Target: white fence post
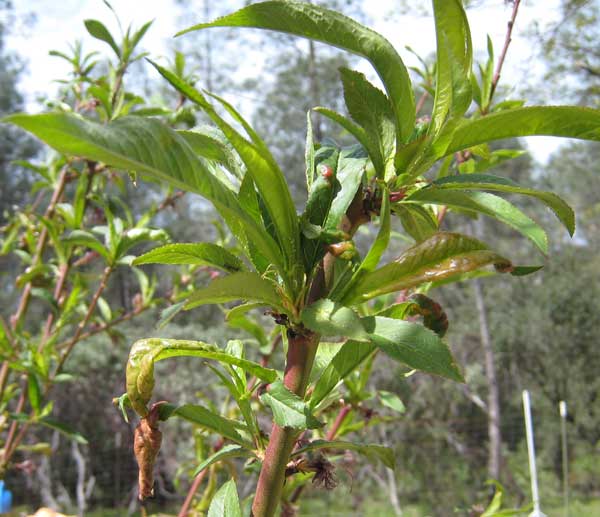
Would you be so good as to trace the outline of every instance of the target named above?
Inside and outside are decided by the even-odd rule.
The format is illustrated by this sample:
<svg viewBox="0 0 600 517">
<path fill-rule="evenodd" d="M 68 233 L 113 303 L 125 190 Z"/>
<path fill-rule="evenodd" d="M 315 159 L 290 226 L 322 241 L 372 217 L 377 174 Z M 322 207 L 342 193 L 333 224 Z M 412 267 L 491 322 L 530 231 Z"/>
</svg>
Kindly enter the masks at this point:
<svg viewBox="0 0 600 517">
<path fill-rule="evenodd" d="M 533 510 L 528 517 L 548 517 L 541 512 L 538 488 L 536 463 L 533 430 L 533 426 L 531 412 L 530 396 L 528 390 L 524 390 L 522 395 L 523 397 L 523 402 L 526 431 L 529 462 L 531 482 L 531 486 L 533 503 Z"/>
</svg>

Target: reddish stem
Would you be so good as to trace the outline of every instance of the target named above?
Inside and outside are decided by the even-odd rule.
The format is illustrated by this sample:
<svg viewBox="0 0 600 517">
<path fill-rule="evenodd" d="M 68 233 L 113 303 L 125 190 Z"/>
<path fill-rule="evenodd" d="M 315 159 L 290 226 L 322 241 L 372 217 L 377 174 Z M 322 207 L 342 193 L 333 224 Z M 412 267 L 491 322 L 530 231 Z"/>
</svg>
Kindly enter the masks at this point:
<svg viewBox="0 0 600 517">
<path fill-rule="evenodd" d="M 280 502 L 285 478 L 285 469 L 299 432 L 293 428 L 283 427 L 273 424 L 272 430 L 259 478 L 252 510 L 253 517 L 274 517 Z M 297 335 L 289 336 L 284 385 L 291 391 L 303 398 L 308 382 L 310 373 L 320 338 L 317 334 L 310 333 L 306 335 Z"/>
</svg>

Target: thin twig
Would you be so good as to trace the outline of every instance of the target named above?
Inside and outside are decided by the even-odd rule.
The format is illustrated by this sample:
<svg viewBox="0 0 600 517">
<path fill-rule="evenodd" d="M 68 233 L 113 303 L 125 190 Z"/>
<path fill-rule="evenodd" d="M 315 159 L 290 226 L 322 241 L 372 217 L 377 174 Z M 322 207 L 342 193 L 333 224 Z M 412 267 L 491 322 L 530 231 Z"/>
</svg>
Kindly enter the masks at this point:
<svg viewBox="0 0 600 517">
<path fill-rule="evenodd" d="M 490 94 L 488 105 L 490 104 L 501 76 L 501 73 L 508 49 L 512 40 L 512 33 L 520 4 L 520 0 L 514 0 L 512 13 L 510 21 L 508 22 L 507 31 L 504 44 L 491 85 Z"/>
</svg>

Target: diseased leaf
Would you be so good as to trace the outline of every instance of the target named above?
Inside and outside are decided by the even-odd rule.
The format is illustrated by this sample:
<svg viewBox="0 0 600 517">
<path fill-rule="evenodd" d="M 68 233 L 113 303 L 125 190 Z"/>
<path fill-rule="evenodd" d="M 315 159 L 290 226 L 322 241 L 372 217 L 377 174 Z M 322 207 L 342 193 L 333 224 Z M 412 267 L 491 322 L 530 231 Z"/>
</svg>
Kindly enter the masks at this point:
<svg viewBox="0 0 600 517">
<path fill-rule="evenodd" d="M 243 300 L 253 302 L 260 302 L 286 312 L 289 310 L 285 300 L 273 282 L 256 273 L 250 272 L 239 272 L 215 279 L 206 287 L 194 291 L 187 301 L 185 309 L 188 310 L 203 304 L 223 303 L 238 300 Z"/>
<path fill-rule="evenodd" d="M 415 104 L 413 91 L 406 67 L 394 48 L 387 40 L 377 33 L 338 13 L 317 5 L 295 1 L 267 1 L 250 5 L 236 12 L 220 18 L 210 23 L 197 24 L 177 34 L 179 35 L 192 31 L 212 27 L 247 27 L 274 30 L 303 37 L 330 44 L 366 58 L 372 64 L 382 81 L 394 109 L 398 135 L 398 144 L 407 140 L 413 130 L 415 114 Z"/>
<path fill-rule="evenodd" d="M 413 369 L 434 374 L 460 382 L 464 382 L 463 377 L 454 360 L 447 345 L 437 334 L 421 325 L 416 323 L 389 318 L 379 317 L 368 317 L 363 319 L 365 327 L 371 336 L 372 343 L 393 359 L 402 363 Z"/>
<path fill-rule="evenodd" d="M 242 513 L 236 488 L 235 481 L 232 479 L 228 481 L 217 491 L 212 500 L 208 510 L 208 517 L 242 517 Z"/>
<path fill-rule="evenodd" d="M 258 378 L 266 382 L 273 382 L 277 377 L 277 371 L 260 366 L 256 363 L 237 357 L 227 353 L 215 346 L 197 341 L 152 338 L 139 340 L 132 346 L 127 364 L 126 381 L 127 393 L 133 409 L 142 417 L 146 416 L 148 412 L 146 405 L 150 400 L 154 386 L 154 366 L 155 362 L 172 357 L 198 357 L 215 360 L 225 364 L 238 366 Z"/>
<path fill-rule="evenodd" d="M 350 290 L 341 301 L 345 305 L 360 303 L 377 296 L 388 293 L 417 286 L 425 282 L 437 281 L 487 266 L 492 264 L 501 272 L 510 271 L 512 264 L 505 258 L 489 250 L 487 246 L 479 240 L 456 233 L 444 232 L 439 232 L 428 239 L 404 252 L 398 259 L 372 272 L 365 274 Z"/>
<path fill-rule="evenodd" d="M 192 475 L 194 477 L 213 464 L 227 458 L 238 457 L 247 457 L 251 455 L 249 451 L 238 445 L 228 444 L 223 447 L 219 450 L 200 463 Z"/>
<path fill-rule="evenodd" d="M 312 440 L 309 444 L 298 449 L 292 454 L 292 457 L 297 457 L 307 452 L 326 449 L 331 450 L 345 450 L 354 451 L 364 456 L 372 462 L 381 462 L 387 467 L 391 469 L 395 469 L 395 461 L 394 452 L 391 448 L 375 444 L 360 444 L 351 442 L 336 440 L 332 441 L 320 440 Z"/>
<path fill-rule="evenodd" d="M 342 336 L 350 338 L 357 341 L 368 341 L 369 337 L 364 328 L 358 315 L 351 309 L 340 304 L 327 299 L 321 299 L 304 308 L 301 314 L 301 322 L 308 328 L 324 336 Z"/>
<path fill-rule="evenodd" d="M 217 268 L 229 272 L 236 272 L 243 269 L 243 263 L 234 255 L 223 247 L 210 243 L 179 243 L 175 244 L 168 244 L 154 249 L 136 258 L 132 264 L 137 265 L 156 263 L 163 264 L 175 264 L 204 265 Z"/>
<path fill-rule="evenodd" d="M 324 425 L 314 417 L 308 405 L 297 395 L 288 390 L 280 380 L 270 385 L 269 389 L 261 397 L 261 401 L 272 409 L 274 422 L 281 427 L 290 427 L 296 429 L 316 429 Z"/>
</svg>

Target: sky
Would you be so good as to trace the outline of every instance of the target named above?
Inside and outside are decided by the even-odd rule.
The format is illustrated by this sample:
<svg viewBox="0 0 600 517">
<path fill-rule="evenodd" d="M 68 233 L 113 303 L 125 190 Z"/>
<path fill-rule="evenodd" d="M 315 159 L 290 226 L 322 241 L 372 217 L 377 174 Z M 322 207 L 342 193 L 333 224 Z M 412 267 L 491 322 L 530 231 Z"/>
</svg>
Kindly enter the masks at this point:
<svg viewBox="0 0 600 517">
<path fill-rule="evenodd" d="M 21 82 L 26 98 L 26 111 L 42 111 L 43 107 L 36 100 L 42 92 L 59 88 L 55 83 L 50 86 L 52 80 L 64 77 L 68 71 L 68 65 L 61 60 L 48 55 L 49 50 L 67 50 L 68 43 L 76 39 L 83 39 L 85 51 L 97 50 L 106 56 L 108 47 L 88 35 L 83 24 L 83 19 L 94 18 L 102 21 L 114 33 L 118 34 L 118 27 L 113 15 L 101 0 L 13 0 L 17 17 L 35 13 L 35 22 L 31 24 L 16 24 L 6 46 L 15 50 L 26 60 L 27 68 Z M 204 21 L 200 13 L 190 13 L 185 22 L 181 20 L 181 9 L 176 7 L 173 0 L 110 0 L 125 27 L 131 22 L 137 28 L 150 19 L 154 19 L 154 23 L 144 39 L 144 47 L 152 57 L 168 56 L 174 43 L 173 34 L 187 26 Z M 413 56 L 404 50 L 405 45 L 409 45 L 420 54 L 425 56 L 435 50 L 435 37 L 433 19 L 427 16 L 388 16 L 399 2 L 393 0 L 369 0 L 364 4 L 372 27 L 392 42 L 408 65 L 415 64 Z M 543 73 L 543 64 L 534 56 L 537 50 L 523 33 L 534 19 L 543 24 L 555 20 L 558 15 L 559 0 L 532 1 L 525 0 L 522 4 L 513 33 L 513 40 L 503 72 L 505 84 L 521 84 L 532 76 Z M 485 56 L 487 34 L 491 37 L 498 55 L 503 44 L 512 7 L 504 0 L 487 0 L 468 12 L 474 48 L 477 55 Z M 527 138 L 527 144 L 536 159 L 544 163 L 560 143 L 557 139 L 542 137 Z M 360 68 L 366 72 L 369 66 L 365 61 Z M 247 62 L 246 71 L 256 69 Z M 243 3 L 237 0 L 232 5 Z"/>
</svg>

